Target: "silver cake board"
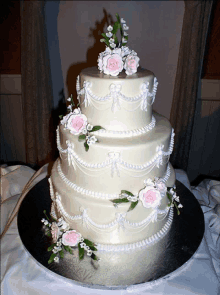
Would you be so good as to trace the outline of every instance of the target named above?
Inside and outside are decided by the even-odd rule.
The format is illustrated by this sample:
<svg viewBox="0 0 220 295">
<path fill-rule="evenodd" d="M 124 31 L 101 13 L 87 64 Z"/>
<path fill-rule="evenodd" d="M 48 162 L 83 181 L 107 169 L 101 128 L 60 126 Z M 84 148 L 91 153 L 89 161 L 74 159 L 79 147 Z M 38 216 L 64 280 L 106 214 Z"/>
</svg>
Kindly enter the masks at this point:
<svg viewBox="0 0 220 295">
<path fill-rule="evenodd" d="M 48 179 L 45 178 L 32 188 L 26 196 L 20 207 L 18 215 L 18 229 L 20 237 L 26 249 L 33 258 L 42 266 L 56 274 L 71 280 L 75 284 L 90 288 L 111 290 L 126 289 L 130 284 L 123 285 L 117 284 L 117 286 L 113 285 L 108 285 L 85 283 L 82 273 L 82 269 L 78 270 L 74 262 L 77 256 L 66 253 L 63 259 L 60 259 L 59 263 L 55 263 L 47 264 L 51 253 L 46 250 L 51 244 L 51 240 L 45 234 L 44 227 L 40 219 L 45 218 L 44 209 L 49 214 L 51 205 L 51 201 L 49 189 Z M 181 214 L 177 215 L 175 208 L 171 228 L 165 240 L 162 239 L 161 244 L 166 240 L 166 246 L 163 254 L 159 260 L 154 263 L 150 273 L 146 275 L 146 280 L 138 282 L 138 284 L 155 281 L 167 276 L 182 267 L 186 262 L 190 260 L 198 248 L 202 240 L 204 232 L 204 217 L 200 205 L 192 193 L 180 182 L 176 180 L 177 195 L 180 196 L 180 201 L 183 206 L 181 209 Z M 89 262 L 91 265 L 91 258 L 85 257 L 81 262 L 82 268 L 86 268 Z M 94 274 L 98 266 L 98 261 L 91 266 Z"/>
</svg>

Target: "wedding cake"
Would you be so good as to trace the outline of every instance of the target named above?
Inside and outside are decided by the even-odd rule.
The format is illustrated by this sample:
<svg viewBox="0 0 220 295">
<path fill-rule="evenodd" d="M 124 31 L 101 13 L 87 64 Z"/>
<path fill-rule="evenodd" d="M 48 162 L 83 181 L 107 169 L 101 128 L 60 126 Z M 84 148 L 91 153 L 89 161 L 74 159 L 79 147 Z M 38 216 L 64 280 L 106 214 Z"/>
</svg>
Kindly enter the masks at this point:
<svg viewBox="0 0 220 295">
<path fill-rule="evenodd" d="M 77 78 L 76 89 L 78 97 L 78 107 L 73 107 L 73 99 L 69 97 L 69 113 L 62 118 L 57 129 L 57 145 L 60 155 L 53 167 L 51 176 L 49 180 L 52 203 L 51 216 L 57 220 L 48 224 L 55 244 L 51 247 L 52 253 L 50 261 L 58 262 L 64 249 L 69 251 L 75 247 L 79 257 L 71 256 L 74 263 L 75 279 L 87 283 L 106 285 L 121 285 L 141 282 L 148 278 L 166 246 L 166 238 L 172 224 L 174 204 L 178 210 L 181 206 L 175 192 L 175 173 L 169 161 L 169 157 L 172 152 L 174 143 L 174 131 L 166 118 L 152 111 L 152 106 L 155 99 L 158 82 L 155 76 L 151 71 L 140 68 L 138 55 L 126 46 L 127 40 L 126 32 L 128 28 L 124 20 L 117 17 L 116 25 L 108 27 L 108 33 L 104 34 L 102 41 L 106 43 L 106 50 L 98 56 L 98 67 L 84 69 Z M 117 28 L 122 28 L 122 40 L 120 47 L 116 46 L 116 34 Z M 84 270 L 91 275 L 80 276 Z M 91 259 L 97 260 L 92 266 Z M 41 222 L 47 223 L 45 219 Z"/>
</svg>

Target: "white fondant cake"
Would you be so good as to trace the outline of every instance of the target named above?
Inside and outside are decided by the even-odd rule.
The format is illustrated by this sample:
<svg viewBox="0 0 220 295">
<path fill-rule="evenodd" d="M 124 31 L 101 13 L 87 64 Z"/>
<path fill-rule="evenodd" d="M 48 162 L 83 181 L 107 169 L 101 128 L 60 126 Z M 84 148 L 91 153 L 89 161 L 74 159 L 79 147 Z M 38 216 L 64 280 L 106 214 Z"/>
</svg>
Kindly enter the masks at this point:
<svg viewBox="0 0 220 295">
<path fill-rule="evenodd" d="M 148 261 L 141 265 L 147 267 L 159 258 L 162 252 L 161 241 L 165 239 L 172 223 L 173 209 L 172 198 L 179 202 L 178 198 L 173 189 L 168 191 L 167 187 L 172 188 L 175 183 L 175 173 L 169 161 L 169 157 L 172 152 L 174 141 L 174 132 L 168 120 L 160 115 L 152 112 L 152 105 L 155 98 L 157 87 L 157 80 L 153 73 L 144 69 L 136 69 L 130 62 L 138 64 L 139 60 L 134 52 L 125 47 L 119 50 L 107 50 L 99 56 L 99 68 L 88 68 L 82 71 L 77 79 L 76 87 L 79 103 L 79 108 L 69 107 L 70 112 L 63 118 L 57 129 L 57 144 L 60 154 L 59 159 L 55 162 L 49 182 L 52 201 L 52 215 L 57 218 L 62 217 L 69 228 L 79 233 L 83 238 L 80 245 L 91 255 L 92 251 L 83 239 L 91 241 L 96 244 L 97 251 L 96 256 L 101 257 L 100 264 L 108 273 L 107 277 L 97 270 L 97 274 L 90 279 L 82 280 L 90 283 L 119 285 L 138 282 L 144 279 L 146 275 L 132 277 L 132 273 L 127 277 L 118 281 L 117 271 L 124 265 L 130 254 L 125 251 L 144 251 L 144 257 L 148 257 Z M 117 262 L 104 254 L 110 252 L 117 253 Z M 117 65 L 124 60 L 126 73 L 121 71 L 122 67 Z M 112 32 L 113 28 L 109 25 L 108 30 Z M 139 252 L 135 252 L 137 257 L 141 256 Z M 133 261 L 128 267 L 135 266 Z M 151 253 L 151 260 L 147 254 Z"/>
</svg>

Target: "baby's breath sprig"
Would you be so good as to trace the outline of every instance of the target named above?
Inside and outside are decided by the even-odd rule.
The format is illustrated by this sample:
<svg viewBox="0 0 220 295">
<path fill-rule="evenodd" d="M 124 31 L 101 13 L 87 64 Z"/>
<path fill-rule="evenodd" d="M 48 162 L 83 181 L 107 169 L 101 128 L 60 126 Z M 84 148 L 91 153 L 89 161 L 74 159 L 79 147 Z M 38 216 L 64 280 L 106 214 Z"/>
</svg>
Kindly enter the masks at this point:
<svg viewBox="0 0 220 295">
<path fill-rule="evenodd" d="M 115 22 L 113 26 L 110 25 L 107 27 L 108 33 L 103 33 L 101 34 L 103 38 L 100 41 L 105 43 L 111 50 L 115 48 L 120 48 L 123 46 L 125 46 L 128 40 L 128 33 L 126 32 L 129 28 L 126 24 L 126 22 L 122 17 L 121 20 L 118 14 L 116 14 L 117 21 Z M 121 40 L 119 43 L 117 36 L 116 37 L 117 32 L 120 28 Z"/>
</svg>

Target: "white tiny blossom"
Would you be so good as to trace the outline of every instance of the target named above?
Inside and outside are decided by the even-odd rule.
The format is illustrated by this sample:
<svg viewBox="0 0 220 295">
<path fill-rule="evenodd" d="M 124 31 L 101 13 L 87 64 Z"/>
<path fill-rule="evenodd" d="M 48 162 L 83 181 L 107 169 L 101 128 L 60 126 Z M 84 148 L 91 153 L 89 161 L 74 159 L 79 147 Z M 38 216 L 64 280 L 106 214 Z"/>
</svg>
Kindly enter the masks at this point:
<svg viewBox="0 0 220 295">
<path fill-rule="evenodd" d="M 112 43 L 111 42 L 110 47 L 115 48 L 116 46 L 116 44 Z"/>
<path fill-rule="evenodd" d="M 123 24 L 123 28 L 124 30 L 128 30 L 130 28 L 125 24 Z"/>
<path fill-rule="evenodd" d="M 105 42 L 105 39 L 100 39 L 100 42 Z"/>
<path fill-rule="evenodd" d="M 62 244 L 61 240 L 60 240 L 56 243 L 56 244 L 59 248 Z"/>
<path fill-rule="evenodd" d="M 55 255 L 58 251 L 59 250 L 55 249 L 57 247 L 54 247 L 54 249 L 52 251 Z"/>
<path fill-rule="evenodd" d="M 83 135 L 84 134 L 87 134 L 87 129 L 86 128 L 82 130 Z"/>
<path fill-rule="evenodd" d="M 112 33 L 111 32 L 107 32 L 109 33 L 106 33 L 106 35 L 108 38 L 112 37 Z"/>
<path fill-rule="evenodd" d="M 113 28 L 110 24 L 107 28 L 108 31 L 112 31 L 113 29 Z"/>
<path fill-rule="evenodd" d="M 48 225 L 48 221 L 46 219 L 44 222 L 44 225 Z"/>
<path fill-rule="evenodd" d="M 43 218 L 42 217 L 41 222 L 44 223 L 45 219 Z"/>
<path fill-rule="evenodd" d="M 91 256 L 92 255 L 92 251 L 90 250 L 88 251 L 87 252 L 87 256 Z"/>
<path fill-rule="evenodd" d="M 128 36 L 128 33 L 126 32 L 123 33 L 124 36 Z"/>
<path fill-rule="evenodd" d="M 54 260 L 54 262 L 58 263 L 59 261 L 59 257 L 55 257 Z"/>
<path fill-rule="evenodd" d="M 72 106 L 70 104 L 67 108 L 68 110 L 72 110 Z"/>
<path fill-rule="evenodd" d="M 93 125 L 89 124 L 87 124 L 87 130 L 90 131 L 93 129 Z"/>
<path fill-rule="evenodd" d="M 121 23 L 124 24 L 127 22 L 122 18 L 121 19 Z"/>
<path fill-rule="evenodd" d="M 68 100 L 66 101 L 71 101 L 71 97 L 70 97 L 66 99 Z"/>
<path fill-rule="evenodd" d="M 80 242 L 80 247 L 83 248 L 87 247 L 86 246 L 86 245 L 83 241 L 81 244 Z"/>
<path fill-rule="evenodd" d="M 110 43 L 114 43 L 115 42 L 113 38 L 109 39 L 109 41 Z"/>
<path fill-rule="evenodd" d="M 178 208 L 183 208 L 183 206 L 184 205 L 180 204 L 179 203 Z"/>
<path fill-rule="evenodd" d="M 127 40 L 124 38 L 122 38 L 122 43 L 127 43 Z"/>
</svg>

